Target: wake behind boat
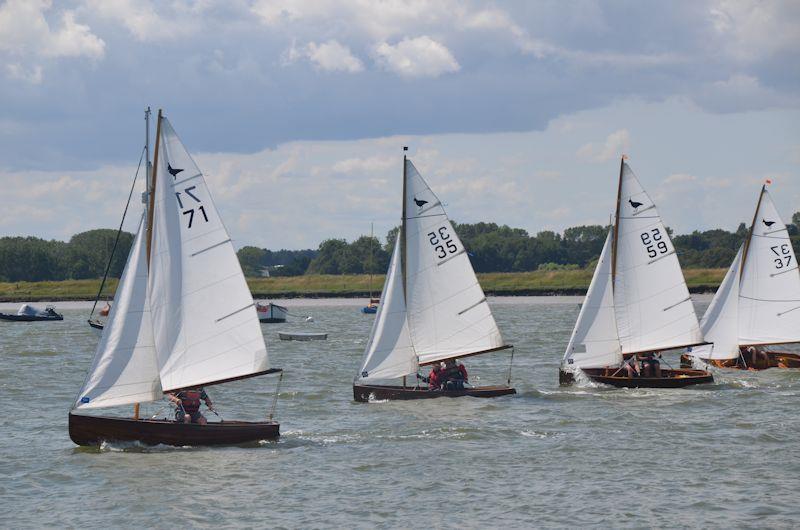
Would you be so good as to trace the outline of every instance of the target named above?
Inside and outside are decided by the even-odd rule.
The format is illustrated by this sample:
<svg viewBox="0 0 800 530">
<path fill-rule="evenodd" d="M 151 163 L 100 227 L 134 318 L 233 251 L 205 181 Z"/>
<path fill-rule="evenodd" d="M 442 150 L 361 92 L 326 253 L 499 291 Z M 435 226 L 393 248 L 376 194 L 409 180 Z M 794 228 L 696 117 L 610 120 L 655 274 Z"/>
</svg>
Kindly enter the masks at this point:
<svg viewBox="0 0 800 530">
<path fill-rule="evenodd" d="M 54 306 L 48 306 L 43 310 L 27 304 L 23 304 L 16 314 L 12 314 L 0 313 L 0 320 L 16 322 L 28 322 L 51 321 L 62 321 L 64 316 L 56 312 Z"/>
<path fill-rule="evenodd" d="M 800 274 L 789 234 L 765 185 L 763 184 L 746 241 L 742 245 L 701 321 L 701 328 L 706 338 L 711 344 L 689 349 L 681 358 L 681 366 L 692 366 L 692 356 L 714 366 L 739 369 L 800 368 L 800 354 L 769 350 L 764 347 L 782 344 L 800 343 Z"/>
<path fill-rule="evenodd" d="M 104 441 L 136 441 L 147 444 L 190 445 L 245 444 L 279 436 L 279 424 L 271 419 L 255 422 L 224 421 L 206 424 L 196 419 L 188 402 L 195 400 L 199 412 L 201 388 L 281 371 L 270 367 L 266 348 L 253 301 L 230 238 L 220 218 L 201 173 L 166 118 L 159 113 L 148 208 L 139 226 L 90 370 L 69 416 L 69 434 L 75 444 L 96 445 Z M 139 418 L 139 404 L 160 401 L 166 393 L 180 408 L 175 421 Z M 134 404 L 133 418 L 78 414 L 91 409 Z"/>
<path fill-rule="evenodd" d="M 692 302 L 672 243 L 653 202 L 644 190 L 623 157 L 620 168 L 615 225 L 609 232 L 560 367 L 559 382 L 566 385 L 575 381 L 575 371 L 580 370 L 592 380 L 618 387 L 674 388 L 713 382 L 713 376 L 705 370 L 662 369 L 660 352 L 704 343 Z"/>
<path fill-rule="evenodd" d="M 359 373 L 353 384 L 354 399 L 360 402 L 389 399 L 421 399 L 443 397 L 493 397 L 517 393 L 511 386 L 471 387 L 456 375 L 459 369 L 453 361 L 462 358 L 512 348 L 504 343 L 485 296 L 477 280 L 464 247 L 452 226 L 441 203 L 409 160 L 404 156 L 402 222 L 395 244 L 376 316 Z M 444 362 L 448 364 L 447 370 L 455 376 L 453 382 L 441 381 L 435 376 L 428 378 L 428 386 L 420 386 L 419 368 Z M 386 385 L 380 381 L 402 378 L 403 385 Z M 417 377 L 416 385 L 407 387 L 406 380 L 409 375 Z"/>
</svg>

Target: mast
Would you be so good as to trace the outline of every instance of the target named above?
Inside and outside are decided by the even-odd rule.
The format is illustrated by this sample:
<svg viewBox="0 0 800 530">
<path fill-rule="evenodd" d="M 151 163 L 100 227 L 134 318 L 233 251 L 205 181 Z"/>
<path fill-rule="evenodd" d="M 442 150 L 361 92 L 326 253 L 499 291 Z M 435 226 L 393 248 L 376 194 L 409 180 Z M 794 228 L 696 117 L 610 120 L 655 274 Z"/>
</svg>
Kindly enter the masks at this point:
<svg viewBox="0 0 800 530">
<path fill-rule="evenodd" d="M 155 189 L 152 171 L 152 167 L 150 163 L 150 139 L 149 135 L 151 110 L 149 106 L 145 109 L 145 167 L 146 165 L 145 177 L 146 200 L 150 203 L 145 206 L 147 215 L 148 223 L 146 227 L 147 257 L 147 264 L 149 270 L 149 261 L 151 240 L 152 230 L 151 231 L 154 190 Z M 133 419 L 139 420 L 140 407 L 140 403 L 135 403 L 134 408 Z"/>
<path fill-rule="evenodd" d="M 160 140 L 161 128 L 162 110 L 160 108 L 157 116 L 157 125 L 154 156 L 152 170 L 148 208 L 147 215 L 147 256 L 148 272 L 150 265 L 153 228 L 155 193 Z"/>
<path fill-rule="evenodd" d="M 611 268 L 612 292 L 613 292 L 615 285 L 617 254 L 618 233 L 620 212 L 621 196 L 621 190 L 625 155 L 622 155 L 621 159 L 619 177 L 617 199 L 616 204 L 614 229 L 612 245 L 612 261 Z"/>
<path fill-rule="evenodd" d="M 371 222 L 370 243 L 370 251 L 369 274 L 369 290 L 370 304 L 372 303 L 373 297 L 372 285 L 373 273 L 372 273 L 374 261 L 374 254 L 372 244 L 374 237 L 374 222 Z"/>
<path fill-rule="evenodd" d="M 406 265 L 407 261 L 406 256 L 407 249 L 406 240 L 407 208 L 406 188 L 407 174 L 407 158 L 405 154 L 409 147 L 405 146 L 403 148 L 404 153 L 403 162 L 403 175 L 402 198 L 402 216 L 400 237 L 401 251 L 401 267 L 402 277 L 403 295 L 405 303 L 407 304 L 407 288 Z"/>
<path fill-rule="evenodd" d="M 748 235 L 744 243 L 744 245 L 740 267 L 740 284 L 744 270 L 749 248 L 758 214 L 766 187 L 765 183 L 762 187 L 757 204 L 749 230 Z"/>
</svg>

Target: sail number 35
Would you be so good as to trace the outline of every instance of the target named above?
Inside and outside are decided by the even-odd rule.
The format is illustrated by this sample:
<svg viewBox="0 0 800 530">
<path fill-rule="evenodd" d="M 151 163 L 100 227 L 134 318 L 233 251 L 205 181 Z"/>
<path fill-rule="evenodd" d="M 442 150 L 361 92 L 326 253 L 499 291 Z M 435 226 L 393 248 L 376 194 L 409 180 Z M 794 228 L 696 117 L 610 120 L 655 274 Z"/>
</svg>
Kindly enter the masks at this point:
<svg viewBox="0 0 800 530">
<path fill-rule="evenodd" d="M 208 218 L 201 200 L 197 196 L 192 193 L 192 190 L 196 189 L 196 186 L 191 186 L 184 189 L 183 192 L 175 192 L 178 203 L 183 215 L 188 217 L 188 228 L 191 229 L 193 225 L 195 214 L 195 208 L 190 208 L 183 211 L 184 205 L 181 199 L 181 194 L 185 193 L 198 204 L 197 209 L 202 215 L 205 222 L 208 222 Z"/>
<path fill-rule="evenodd" d="M 655 228 L 650 231 L 640 234 L 641 241 L 645 247 L 650 258 L 654 258 L 660 254 L 665 254 L 669 251 L 666 243 L 663 239 L 659 228 Z"/>
<path fill-rule="evenodd" d="M 453 254 L 457 252 L 457 247 L 447 230 L 447 228 L 443 226 L 436 231 L 428 233 L 429 242 L 434 248 L 437 254 L 437 257 L 441 259 L 447 257 L 448 253 Z"/>
<path fill-rule="evenodd" d="M 781 244 L 783 245 L 769 247 L 772 251 L 777 257 L 773 259 L 774 263 L 776 269 L 780 269 L 789 266 L 791 262 L 792 257 L 790 249 L 788 244 Z"/>
</svg>

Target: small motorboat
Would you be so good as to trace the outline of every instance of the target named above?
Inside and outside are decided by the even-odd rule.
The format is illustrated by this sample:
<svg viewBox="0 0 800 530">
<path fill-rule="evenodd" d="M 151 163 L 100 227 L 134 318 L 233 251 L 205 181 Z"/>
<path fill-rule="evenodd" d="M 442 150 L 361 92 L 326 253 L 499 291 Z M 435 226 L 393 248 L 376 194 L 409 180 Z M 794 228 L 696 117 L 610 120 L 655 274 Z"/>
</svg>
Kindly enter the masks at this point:
<svg viewBox="0 0 800 530">
<path fill-rule="evenodd" d="M 271 303 L 263 304 L 257 302 L 256 307 L 259 320 L 262 323 L 285 323 L 288 315 L 288 310 L 286 307 Z"/>
<path fill-rule="evenodd" d="M 323 340 L 327 340 L 328 333 L 314 332 L 279 332 L 278 335 L 280 339 L 286 341 L 302 341 Z"/>
<path fill-rule="evenodd" d="M 54 306 L 48 306 L 43 310 L 37 308 L 28 304 L 23 304 L 18 311 L 17 314 L 10 314 L 0 313 L 0 320 L 23 322 L 46 321 L 58 321 L 63 320 L 63 315 L 56 312 Z"/>
<path fill-rule="evenodd" d="M 361 309 L 362 313 L 367 314 L 376 314 L 378 309 L 378 304 L 380 300 L 379 299 L 371 298 L 369 304 Z"/>
</svg>

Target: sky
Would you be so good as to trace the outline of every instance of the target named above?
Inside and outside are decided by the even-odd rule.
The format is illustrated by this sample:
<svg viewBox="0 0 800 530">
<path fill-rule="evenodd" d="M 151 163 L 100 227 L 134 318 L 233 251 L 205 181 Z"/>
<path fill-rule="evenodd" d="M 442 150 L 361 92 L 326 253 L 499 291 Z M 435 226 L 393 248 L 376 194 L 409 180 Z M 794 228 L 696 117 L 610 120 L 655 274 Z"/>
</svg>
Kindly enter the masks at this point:
<svg viewBox="0 0 800 530">
<path fill-rule="evenodd" d="M 252 245 L 274 249 L 315 248 L 325 238 L 353 239 L 369 232 L 372 221 L 380 237 L 400 221 L 403 147 L 455 221 L 504 223 L 534 233 L 582 224 L 607 223 L 614 206 L 620 156 L 624 153 L 668 225 L 680 233 L 719 227 L 732 230 L 751 215 L 764 179 L 786 221 L 800 205 L 800 2 L 775 0 L 617 1 L 323 0 L 0 0 L 0 236 L 25 235 L 64 240 L 79 231 L 118 226 L 144 141 L 144 107 L 162 108 L 205 175 L 217 206 L 237 246 Z M 125 227 L 133 231 L 138 216 L 131 213 Z"/>
</svg>

